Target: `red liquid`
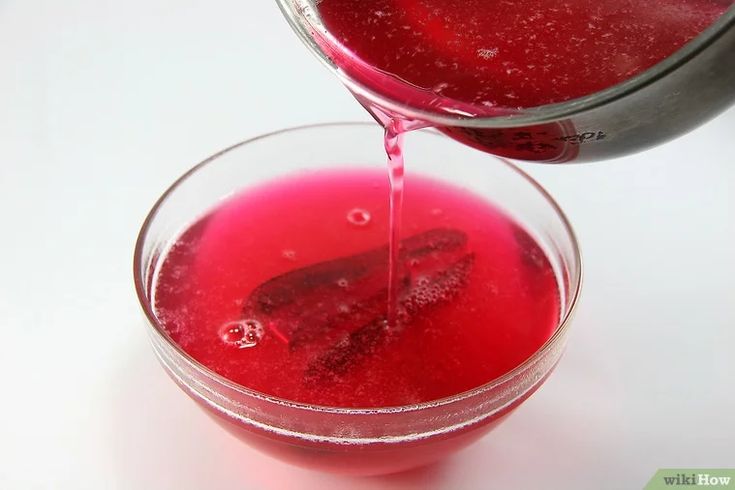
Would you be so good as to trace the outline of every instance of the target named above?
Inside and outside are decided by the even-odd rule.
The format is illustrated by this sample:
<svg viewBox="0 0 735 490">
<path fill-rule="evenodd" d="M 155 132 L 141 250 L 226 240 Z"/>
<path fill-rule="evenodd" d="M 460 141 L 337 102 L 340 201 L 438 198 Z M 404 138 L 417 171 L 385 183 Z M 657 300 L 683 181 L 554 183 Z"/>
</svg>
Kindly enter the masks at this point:
<svg viewBox="0 0 735 490">
<path fill-rule="evenodd" d="M 425 110 L 461 111 L 473 115 L 494 115 L 506 108 L 531 107 L 568 100 L 597 92 L 634 76 L 666 58 L 709 26 L 732 4 L 732 0 L 571 0 L 564 2 L 553 0 L 490 1 L 486 0 L 323 0 L 317 3 L 323 23 L 332 37 L 341 47 L 329 46 L 329 40 L 322 40 L 323 47 L 336 63 L 354 79 L 380 93 Z"/>
<path fill-rule="evenodd" d="M 402 247 L 397 257 L 397 321 L 385 329 L 387 288 L 388 184 L 382 171 L 359 171 L 324 171 L 271 183 L 233 196 L 186 230 L 166 256 L 155 285 L 155 310 L 173 340 L 199 362 L 229 379 L 250 388 L 286 399 L 328 406 L 355 407 L 395 406 L 439 399 L 477 387 L 513 369 L 531 355 L 548 339 L 559 322 L 560 302 L 556 277 L 544 253 L 527 233 L 487 201 L 445 184 L 411 175 L 406 180 L 403 208 Z"/>
<path fill-rule="evenodd" d="M 403 135 L 404 130 L 399 119 L 393 119 L 385 126 L 384 145 L 388 160 L 390 192 L 389 205 L 389 231 L 388 244 L 389 248 L 388 309 L 387 319 L 389 325 L 397 324 L 399 279 L 399 247 L 401 232 L 404 182 Z"/>
</svg>

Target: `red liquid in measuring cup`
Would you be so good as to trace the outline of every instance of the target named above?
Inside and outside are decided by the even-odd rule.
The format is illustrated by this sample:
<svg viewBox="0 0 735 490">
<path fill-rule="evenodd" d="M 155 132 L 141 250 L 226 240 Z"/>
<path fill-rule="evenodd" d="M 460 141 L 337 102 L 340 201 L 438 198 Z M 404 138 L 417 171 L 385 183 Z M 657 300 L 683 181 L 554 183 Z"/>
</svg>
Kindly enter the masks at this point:
<svg viewBox="0 0 735 490">
<path fill-rule="evenodd" d="M 653 2 L 641 0 L 530 0 L 510 1 L 466 0 L 321 0 L 317 7 L 324 25 L 341 49 L 321 40 L 323 47 L 338 65 L 354 79 L 380 93 L 422 109 L 485 115 L 499 114 L 506 108 L 524 108 L 565 101 L 600 91 L 634 76 L 666 58 L 709 26 L 732 4 L 732 0 L 664 0 Z"/>
<path fill-rule="evenodd" d="M 270 395 L 311 404 L 346 407 L 394 406 L 435 400 L 475 388 L 513 369 L 535 352 L 552 334 L 560 318 L 560 292 L 550 262 L 534 240 L 517 224 L 485 200 L 440 182 L 411 176 L 406 181 L 400 248 L 396 256 L 396 322 L 387 329 L 388 185 L 383 171 L 358 171 L 324 171 L 274 182 L 237 194 L 189 227 L 166 255 L 155 285 L 155 311 L 172 339 L 197 361 L 232 381 Z"/>
</svg>

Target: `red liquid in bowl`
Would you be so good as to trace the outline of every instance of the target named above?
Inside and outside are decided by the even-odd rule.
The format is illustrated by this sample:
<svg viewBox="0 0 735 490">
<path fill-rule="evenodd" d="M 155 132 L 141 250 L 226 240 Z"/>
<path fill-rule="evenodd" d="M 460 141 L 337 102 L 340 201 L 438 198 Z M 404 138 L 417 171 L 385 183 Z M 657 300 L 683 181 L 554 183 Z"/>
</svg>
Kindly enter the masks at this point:
<svg viewBox="0 0 735 490">
<path fill-rule="evenodd" d="M 398 321 L 386 326 L 387 290 L 388 183 L 383 171 L 358 171 L 324 171 L 281 180 L 235 194 L 185 230 L 166 255 L 155 283 L 155 312 L 172 339 L 192 357 L 215 372 L 250 389 L 291 401 L 334 407 L 378 407 L 408 405 L 444 398 L 476 388 L 512 370 L 538 350 L 554 333 L 560 318 L 560 294 L 556 276 L 544 252 L 529 234 L 491 203 L 466 191 L 430 179 L 408 176 L 405 187 L 401 250 L 399 256 Z M 298 463 L 347 472 L 385 472 L 411 467 L 437 458 L 476 438 L 529 394 L 475 425 L 451 433 L 406 443 L 359 447 L 308 441 L 257 429 L 215 411 L 227 427 L 254 444 Z"/>
</svg>

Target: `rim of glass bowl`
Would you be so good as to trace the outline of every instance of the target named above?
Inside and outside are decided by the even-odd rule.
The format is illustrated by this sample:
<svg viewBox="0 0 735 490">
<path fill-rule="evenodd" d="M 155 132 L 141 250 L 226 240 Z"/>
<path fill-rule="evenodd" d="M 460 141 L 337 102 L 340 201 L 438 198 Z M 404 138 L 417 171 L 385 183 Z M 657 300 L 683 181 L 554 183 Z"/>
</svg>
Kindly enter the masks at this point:
<svg viewBox="0 0 735 490">
<path fill-rule="evenodd" d="M 311 22 L 306 15 L 299 16 L 297 10 L 304 10 L 304 0 L 276 0 L 280 9 L 290 25 L 301 40 L 320 61 L 337 75 L 350 90 L 383 108 L 409 118 L 441 126 L 454 126 L 488 128 L 502 128 L 546 123 L 570 117 L 605 105 L 654 83 L 679 67 L 705 49 L 730 29 L 735 29 L 735 5 L 731 6 L 709 27 L 670 56 L 636 76 L 596 93 L 562 102 L 520 109 L 517 113 L 503 116 L 483 117 L 475 117 L 458 115 L 447 115 L 423 110 L 405 104 L 399 100 L 387 97 L 360 83 L 340 69 L 323 51 L 309 33 L 309 29 L 326 33 L 325 29 L 319 24 Z"/>
<path fill-rule="evenodd" d="M 241 394 L 283 406 L 317 412 L 341 414 L 366 414 L 410 412 L 454 403 L 491 390 L 524 372 L 556 345 L 568 329 L 578 302 L 582 283 L 582 260 L 577 238 L 567 217 L 549 193 L 529 175 L 505 159 L 494 157 L 498 161 L 509 168 L 534 187 L 551 207 L 561 222 L 565 231 L 570 239 L 572 250 L 577 266 L 576 274 L 569 279 L 574 288 L 569 294 L 568 309 L 550 338 L 526 360 L 508 372 L 480 386 L 445 398 L 414 404 L 398 406 L 366 408 L 351 408 L 324 406 L 293 401 L 266 394 L 246 387 L 230 380 L 210 369 L 192 357 L 171 339 L 156 316 L 146 290 L 145 272 L 143 252 L 150 226 L 157 217 L 159 209 L 176 190 L 182 184 L 204 167 L 212 163 L 225 154 L 254 142 L 292 132 L 320 128 L 352 126 L 377 127 L 375 123 L 355 122 L 336 122 L 295 126 L 263 134 L 235 144 L 216 153 L 194 166 L 175 181 L 157 200 L 146 217 L 138 235 L 134 252 L 133 271 L 136 294 L 139 302 L 153 331 L 183 360 L 224 386 Z M 445 136 L 433 130 L 419 130 L 441 138 Z"/>
</svg>

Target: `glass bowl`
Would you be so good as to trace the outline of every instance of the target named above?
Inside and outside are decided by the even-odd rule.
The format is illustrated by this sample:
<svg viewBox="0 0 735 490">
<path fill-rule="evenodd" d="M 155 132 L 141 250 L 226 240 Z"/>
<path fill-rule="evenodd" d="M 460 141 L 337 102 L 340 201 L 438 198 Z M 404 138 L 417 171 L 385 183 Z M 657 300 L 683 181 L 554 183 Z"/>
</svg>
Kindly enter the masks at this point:
<svg viewBox="0 0 735 490">
<path fill-rule="evenodd" d="M 346 123 L 299 127 L 271 133 L 240 143 L 218 153 L 188 171 L 161 196 L 146 219 L 139 234 L 134 257 L 134 283 L 155 353 L 169 376 L 219 424 L 249 444 L 280 459 L 309 468 L 358 475 L 382 474 L 400 471 L 431 463 L 473 442 L 494 427 L 542 385 L 560 359 L 581 285 L 581 260 L 576 238 L 563 212 L 540 185 L 510 163 L 461 147 L 431 130 L 412 132 L 407 142 L 408 174 L 420 174 L 462 187 L 489 200 L 520 224 L 542 246 L 555 272 L 560 290 L 560 318 L 552 337 L 529 358 L 509 372 L 479 387 L 447 398 L 413 405 L 361 409 L 317 406 L 280 399 L 231 382 L 193 359 L 171 339 L 156 314 L 153 297 L 156 277 L 168 249 L 187 227 L 216 206 L 221 200 L 242 189 L 296 173 L 325 168 L 379 168 L 385 165 L 381 128 L 374 124 Z"/>
</svg>

